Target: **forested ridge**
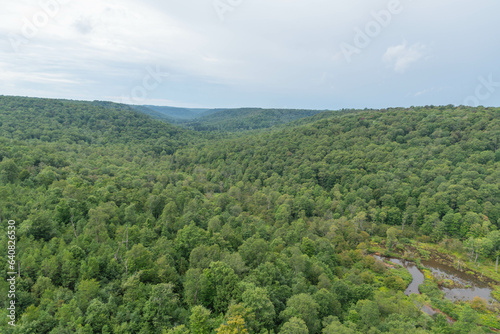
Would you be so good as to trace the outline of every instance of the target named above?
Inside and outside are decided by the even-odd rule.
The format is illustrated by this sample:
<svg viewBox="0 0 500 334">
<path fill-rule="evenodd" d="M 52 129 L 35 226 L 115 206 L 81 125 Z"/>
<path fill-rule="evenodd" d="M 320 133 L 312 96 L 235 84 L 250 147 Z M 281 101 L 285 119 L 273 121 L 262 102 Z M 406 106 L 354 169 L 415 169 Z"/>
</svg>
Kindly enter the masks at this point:
<svg viewBox="0 0 500 334">
<path fill-rule="evenodd" d="M 188 143 L 189 135 L 182 136 L 186 131 L 168 124 L 157 122 L 125 105 L 101 102 L 92 102 L 9 97 L 0 96 L 1 113 L 0 118 L 0 130 L 3 137 L 29 142 L 38 140 L 42 142 L 83 143 L 100 146 L 118 143 L 140 143 L 146 147 L 153 145 L 161 146 L 163 152 L 172 153 L 182 144 Z"/>
<path fill-rule="evenodd" d="M 404 268 L 391 268 L 369 255 L 377 250 L 417 258 L 423 254 L 409 254 L 421 244 L 433 244 L 481 268 L 493 268 L 500 253 L 500 109 L 443 106 L 323 113 L 270 130 L 230 134 L 195 132 L 155 120 L 130 108 L 88 102 L 8 97 L 0 97 L 0 203 L 1 215 L 0 252 L 7 255 L 7 219 L 16 220 L 16 259 L 20 264 L 20 274 L 16 282 L 16 327 L 7 324 L 7 299 L 0 298 L 0 333 L 439 333 L 487 333 L 500 326 L 498 304 L 479 301 L 455 303 L 445 301 L 434 279 L 427 277 L 420 296 L 404 296 L 412 277 Z M 442 313 L 431 317 L 419 310 L 422 304 L 438 305 L 456 322 L 450 323 Z M 7 263 L 5 259 L 0 294 L 7 296 Z M 500 280 L 491 269 L 492 279 Z"/>
<path fill-rule="evenodd" d="M 144 105 L 142 106 L 134 106 L 134 108 L 146 114 L 151 113 L 152 118 L 162 119 L 166 119 L 170 122 L 177 122 L 185 120 L 189 120 L 197 118 L 208 113 L 212 113 L 217 111 L 212 109 L 188 108 L 178 108 L 176 107 L 160 106 Z"/>
<path fill-rule="evenodd" d="M 95 101 L 98 105 L 116 108 L 121 107 L 138 111 L 155 119 L 164 121 L 168 123 L 178 125 L 184 128 L 200 132 L 216 132 L 233 133 L 245 131 L 271 128 L 290 123 L 302 119 L 309 121 L 311 116 L 322 114 L 326 117 L 330 117 L 331 113 L 324 110 L 278 109 L 247 108 L 227 109 L 201 109 L 166 107 L 143 105 L 134 106 L 122 105 L 114 103 Z"/>
<path fill-rule="evenodd" d="M 323 112 L 319 110 L 275 109 L 247 108 L 241 108 L 239 109 L 213 109 L 201 114 L 196 118 L 192 120 L 181 122 L 180 125 L 193 130 L 200 131 L 223 131 L 234 132 L 258 129 L 263 129 L 289 123 L 300 119 L 307 118 Z"/>
</svg>

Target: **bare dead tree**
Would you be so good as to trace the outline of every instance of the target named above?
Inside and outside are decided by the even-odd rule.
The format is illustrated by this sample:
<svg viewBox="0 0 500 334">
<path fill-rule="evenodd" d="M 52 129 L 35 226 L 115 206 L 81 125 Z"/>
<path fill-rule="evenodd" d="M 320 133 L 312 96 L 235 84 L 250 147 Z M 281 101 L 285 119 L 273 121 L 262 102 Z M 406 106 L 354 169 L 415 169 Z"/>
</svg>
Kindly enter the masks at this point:
<svg viewBox="0 0 500 334">
<path fill-rule="evenodd" d="M 126 234 L 126 248 L 128 251 L 128 233 L 129 225 L 127 225 Z"/>
<path fill-rule="evenodd" d="M 74 231 L 75 239 L 78 237 L 76 229 L 74 222 L 74 216 L 72 213 L 71 218 L 71 223 L 73 227 Z"/>
<path fill-rule="evenodd" d="M 118 257 L 117 256 L 121 247 L 122 243 L 120 242 L 118 245 L 117 251 L 115 252 L 114 257 L 116 261 L 118 261 Z"/>
<path fill-rule="evenodd" d="M 127 224 L 127 228 L 124 237 L 121 242 L 119 242 L 117 250 L 114 255 L 115 260 L 118 261 L 118 256 L 121 261 L 123 261 L 122 256 L 118 254 L 120 250 L 122 245 L 125 244 L 126 246 L 127 251 L 128 249 L 128 228 L 129 226 Z M 128 268 L 127 263 L 128 259 L 126 259 L 125 263 L 124 263 L 126 271 L 126 273 L 128 272 Z"/>
<path fill-rule="evenodd" d="M 96 221 L 96 225 L 97 233 L 96 231 L 97 237 L 97 244 L 99 244 L 99 231 L 98 220 L 96 216 L 95 221 Z"/>
</svg>

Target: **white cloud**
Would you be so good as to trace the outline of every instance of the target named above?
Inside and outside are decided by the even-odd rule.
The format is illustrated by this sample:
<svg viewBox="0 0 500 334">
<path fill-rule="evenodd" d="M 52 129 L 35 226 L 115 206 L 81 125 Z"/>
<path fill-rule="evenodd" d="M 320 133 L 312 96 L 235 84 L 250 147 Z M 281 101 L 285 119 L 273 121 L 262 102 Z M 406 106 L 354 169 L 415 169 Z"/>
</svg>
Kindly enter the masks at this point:
<svg viewBox="0 0 500 334">
<path fill-rule="evenodd" d="M 221 21 L 213 7 L 213 0 L 85 0 L 17 0 L 4 2 L 0 16 L 0 70 L 0 94 L 25 95 L 35 93 L 42 96 L 95 99 L 128 95 L 133 88 L 142 85 L 147 67 L 159 68 L 171 74 L 154 90 L 148 91 L 148 101 L 155 102 L 222 107 L 248 105 L 270 106 L 291 105 L 298 107 L 324 108 L 405 105 L 408 91 L 417 92 L 432 85 L 450 86 L 449 94 L 459 94 L 461 82 L 492 71 L 496 66 L 500 43 L 500 35 L 483 35 L 496 23 L 500 2 L 492 0 L 477 0 L 472 13 L 467 0 L 417 1 L 402 0 L 406 10 L 398 15 L 352 64 L 346 64 L 338 45 L 351 38 L 355 27 L 362 27 L 374 17 L 370 14 L 387 8 L 387 0 L 363 1 L 318 0 L 313 2 L 298 0 L 245 0 L 226 13 L 225 20 Z M 438 95 L 422 92 L 412 97 L 421 104 L 439 104 L 428 99 Z M 47 11 L 41 4 L 60 2 L 58 9 L 53 9 L 47 22 L 39 21 Z M 27 21 L 33 22 L 33 17 L 38 17 L 36 33 L 24 39 Z M 428 57 L 432 45 L 432 59 L 420 71 L 408 71 Z M 415 30 L 425 13 L 427 25 Z M 9 36 L 20 36 L 13 43 L 20 48 L 16 53 Z M 439 97 L 446 105 L 450 99 L 442 93 Z M 380 64 L 390 65 L 391 71 L 384 71 Z M 392 76 L 392 70 L 408 76 Z M 475 64 L 474 69 L 468 65 L 469 71 L 461 64 Z M 415 44 L 399 42 L 405 40 L 421 42 Z M 220 0 L 234 5 L 238 1 Z M 470 23 L 463 26 L 464 18 Z M 471 42 L 474 48 L 467 47 Z"/>
<path fill-rule="evenodd" d="M 417 97 L 428 93 L 432 91 L 434 89 L 424 89 L 426 90 L 419 91 L 414 94 L 415 97 Z"/>
<path fill-rule="evenodd" d="M 406 41 L 398 45 L 389 47 L 383 56 L 383 61 L 390 65 L 396 73 L 404 73 L 410 66 L 412 64 L 424 58 L 427 52 L 427 48 L 422 43 L 416 43 L 410 46 L 409 47 Z"/>
</svg>

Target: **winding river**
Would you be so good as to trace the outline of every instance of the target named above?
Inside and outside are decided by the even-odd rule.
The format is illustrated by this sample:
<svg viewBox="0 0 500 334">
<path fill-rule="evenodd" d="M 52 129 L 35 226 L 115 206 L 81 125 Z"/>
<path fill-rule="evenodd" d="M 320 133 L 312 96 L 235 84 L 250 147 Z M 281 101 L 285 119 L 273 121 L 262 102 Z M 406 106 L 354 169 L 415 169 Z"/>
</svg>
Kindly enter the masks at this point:
<svg viewBox="0 0 500 334">
<path fill-rule="evenodd" d="M 422 260 L 421 264 L 432 272 L 435 277 L 451 280 L 459 287 L 450 288 L 440 287 L 440 288 L 444 293 L 446 298 L 452 301 L 465 300 L 471 300 L 475 297 L 480 297 L 490 301 L 494 300 L 491 294 L 492 290 L 487 283 L 482 282 L 472 275 L 467 274 L 449 266 L 437 262 L 432 260 Z M 419 293 L 418 286 L 424 282 L 424 274 L 419 270 L 414 262 L 407 261 L 400 259 L 383 257 L 374 255 L 375 258 L 381 260 L 386 260 L 404 267 L 411 273 L 413 280 L 407 288 L 404 294 L 409 295 L 413 293 Z"/>
</svg>

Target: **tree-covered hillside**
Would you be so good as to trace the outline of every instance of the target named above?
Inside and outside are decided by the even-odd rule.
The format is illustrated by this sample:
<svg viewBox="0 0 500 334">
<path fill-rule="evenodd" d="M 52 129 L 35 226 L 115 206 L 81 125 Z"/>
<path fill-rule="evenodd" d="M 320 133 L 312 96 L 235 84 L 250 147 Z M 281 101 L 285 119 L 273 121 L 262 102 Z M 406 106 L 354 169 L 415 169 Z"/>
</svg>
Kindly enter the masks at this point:
<svg viewBox="0 0 500 334">
<path fill-rule="evenodd" d="M 203 150 L 195 148 L 178 152 L 174 157 L 180 162 L 179 169 L 184 166 L 184 155 L 191 156 L 195 150 L 198 156 L 192 161 L 192 167 L 205 166 L 227 184 L 235 184 L 240 181 L 257 182 L 285 192 L 289 195 L 295 196 L 307 191 L 312 202 L 317 203 L 327 199 L 315 196 L 313 189 L 317 188 L 327 192 L 326 196 L 333 200 L 333 191 L 339 191 L 345 204 L 333 212 L 342 216 L 349 205 L 355 210 L 368 212 L 376 207 L 380 224 L 401 225 L 405 216 L 407 222 L 430 233 L 449 233 L 454 236 L 466 237 L 472 225 L 485 219 L 496 225 L 500 216 L 499 176 L 498 163 L 500 159 L 500 128 L 499 109 L 490 109 L 481 111 L 465 109 L 447 109 L 439 110 L 419 108 L 408 110 L 391 110 L 383 112 L 367 112 L 331 118 L 301 127 L 295 127 L 276 132 L 229 140 L 214 147 L 207 143 Z M 446 220 L 445 230 L 429 228 L 436 225 L 451 210 L 464 218 L 474 212 L 474 220 L 467 222 L 463 220 L 453 222 Z M 297 206 L 293 216 L 298 217 L 300 210 Z M 306 213 L 312 214 L 314 210 L 303 208 Z"/>
<path fill-rule="evenodd" d="M 210 110 L 191 121 L 185 123 L 185 126 L 196 131 L 225 131 L 234 132 L 266 128 L 288 123 L 303 118 L 313 116 L 322 112 L 318 110 L 273 109 L 247 108 L 241 108 L 239 109 L 232 109 Z"/>
<path fill-rule="evenodd" d="M 174 121 L 185 120 L 189 120 L 201 117 L 206 113 L 211 111 L 211 109 L 195 108 L 183 108 L 164 106 L 158 106 L 146 105 L 144 106 L 140 106 L 144 109 L 148 109 L 164 117 L 169 118 Z"/>
<path fill-rule="evenodd" d="M 163 121 L 200 132 L 217 132 L 219 133 L 228 132 L 232 133 L 274 127 L 302 119 L 308 119 L 312 116 L 320 114 L 327 114 L 322 117 L 329 117 L 331 112 L 327 112 L 318 110 L 274 109 L 249 108 L 229 109 L 196 109 L 153 106 L 129 106 L 112 103 L 108 103 L 108 107 L 115 108 L 119 107 L 138 111 L 155 119 Z M 321 119 L 321 116 L 314 119 Z M 103 106 L 102 102 L 98 104 Z"/>
<path fill-rule="evenodd" d="M 91 145 L 127 144 L 139 143 L 145 147 L 159 153 L 163 152 L 169 154 L 173 153 L 176 149 L 189 141 L 190 136 L 185 130 L 168 124 L 155 121 L 145 115 L 132 110 L 128 106 L 110 103 L 89 102 L 10 97 L 0 96 L 0 135 L 6 138 L 24 141 L 29 143 L 34 142 L 85 143 Z"/>
<path fill-rule="evenodd" d="M 21 273 L 16 279 L 16 327 L 8 325 L 7 298 L 0 298 L 0 333 L 9 333 L 361 333 L 485 333 L 500 325 L 499 306 L 481 301 L 453 303 L 444 300 L 436 282 L 428 276 L 421 295 L 408 297 L 403 293 L 412 276 L 403 268 L 392 268 L 371 256 L 375 250 L 417 258 L 420 243 L 436 244 L 441 249 L 483 268 L 492 268 L 500 250 L 500 108 L 437 107 L 324 113 L 316 120 L 309 120 L 270 130 L 211 137 L 157 121 L 135 111 L 85 102 L 5 97 L 0 97 L 0 254 L 8 254 L 6 220 L 16 220 L 16 257 Z M 456 323 L 439 312 L 432 317 L 420 311 L 422 305 L 436 305 Z M 7 297 L 7 261 L 3 262 L 0 294 Z M 490 276 L 498 281 L 493 269 Z"/>
</svg>

